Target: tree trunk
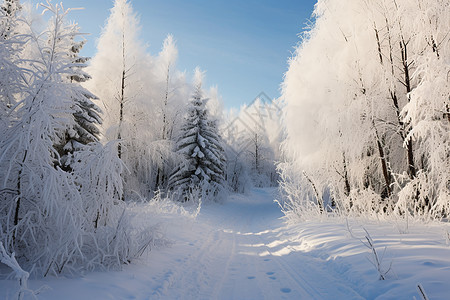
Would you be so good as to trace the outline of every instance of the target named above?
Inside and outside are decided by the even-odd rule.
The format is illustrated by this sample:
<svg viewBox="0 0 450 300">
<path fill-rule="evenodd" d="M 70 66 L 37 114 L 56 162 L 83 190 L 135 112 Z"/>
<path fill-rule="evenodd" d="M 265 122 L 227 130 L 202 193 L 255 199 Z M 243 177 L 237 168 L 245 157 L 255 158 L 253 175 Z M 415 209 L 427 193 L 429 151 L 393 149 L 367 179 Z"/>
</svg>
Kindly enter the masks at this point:
<svg viewBox="0 0 450 300">
<path fill-rule="evenodd" d="M 351 189 L 349 180 L 348 175 L 346 161 L 345 153 L 344 152 L 342 153 L 343 159 L 343 166 L 344 172 L 343 176 L 344 180 L 344 193 L 347 198 L 350 194 Z"/>
<path fill-rule="evenodd" d="M 402 36 L 402 39 L 399 44 L 400 44 L 402 63 L 404 75 L 404 81 L 403 83 L 406 89 L 408 102 L 411 100 L 409 94 L 412 90 L 411 86 L 410 71 L 410 63 L 408 63 L 408 55 L 407 48 L 408 42 L 407 44 Z M 407 150 L 408 170 L 408 174 L 411 180 L 416 177 L 416 169 L 414 160 L 413 143 L 411 136 L 407 141 Z M 411 129 L 407 130 L 410 131 Z"/>
<path fill-rule="evenodd" d="M 119 114 L 119 120 L 118 137 L 117 137 L 119 141 L 118 146 L 118 156 L 121 160 L 122 156 L 122 146 L 120 140 L 122 137 L 121 133 L 123 120 L 124 111 L 125 91 L 126 68 L 125 55 L 125 37 L 124 26 L 122 29 L 122 70 L 121 87 L 119 103 L 120 103 Z"/>
<path fill-rule="evenodd" d="M 168 64 L 167 68 L 166 81 L 166 85 L 163 109 L 163 126 L 161 136 L 161 138 L 163 141 L 168 139 L 168 128 L 169 126 L 167 120 L 167 110 L 169 91 L 170 69 L 170 64 Z M 164 186 L 165 182 L 164 166 L 162 167 L 158 167 L 157 174 L 155 182 L 155 190 L 159 188 Z M 163 157 L 160 157 L 161 161 L 163 161 Z"/>
<path fill-rule="evenodd" d="M 317 189 L 315 185 L 309 176 L 303 170 L 303 174 L 308 181 L 311 185 L 315 194 L 320 211 L 320 213 L 323 213 L 324 211 L 324 206 L 323 199 L 319 194 Z"/>
<path fill-rule="evenodd" d="M 118 156 L 121 160 L 122 156 L 122 148 L 120 140 L 122 138 L 121 133 L 123 120 L 124 104 L 124 99 L 125 79 L 125 68 L 122 73 L 121 88 L 120 105 L 119 116 L 119 120 L 118 137 L 117 137 L 119 141 L 118 146 Z"/>
<path fill-rule="evenodd" d="M 259 173 L 259 148 L 258 139 L 258 135 L 259 134 L 255 133 L 255 168 L 257 173 Z"/>
<path fill-rule="evenodd" d="M 377 143 L 380 160 L 383 176 L 385 181 L 387 198 L 390 198 L 392 194 L 391 187 L 391 175 L 388 169 L 385 155 L 383 145 L 379 137 L 378 132 L 375 126 L 375 124 L 373 124 L 375 132 Z"/>
</svg>

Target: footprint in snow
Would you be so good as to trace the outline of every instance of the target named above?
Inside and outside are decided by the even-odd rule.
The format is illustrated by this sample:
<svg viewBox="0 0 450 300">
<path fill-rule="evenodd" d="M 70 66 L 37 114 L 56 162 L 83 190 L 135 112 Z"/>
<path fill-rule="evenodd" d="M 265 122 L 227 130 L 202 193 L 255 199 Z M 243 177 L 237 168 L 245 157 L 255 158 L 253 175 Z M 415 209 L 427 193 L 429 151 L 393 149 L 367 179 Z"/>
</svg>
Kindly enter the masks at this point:
<svg viewBox="0 0 450 300">
<path fill-rule="evenodd" d="M 270 259 L 264 259 L 264 261 L 270 261 Z"/>
<path fill-rule="evenodd" d="M 272 275 L 276 272 L 266 272 L 267 275 Z"/>
<path fill-rule="evenodd" d="M 289 288 L 281 288 L 280 291 L 284 293 L 290 293 L 291 291 L 291 289 Z"/>
<path fill-rule="evenodd" d="M 277 277 L 273 276 L 268 277 L 272 280 L 276 280 L 276 278 Z"/>
<path fill-rule="evenodd" d="M 255 279 L 255 276 L 249 276 L 246 278 L 251 279 Z"/>
</svg>

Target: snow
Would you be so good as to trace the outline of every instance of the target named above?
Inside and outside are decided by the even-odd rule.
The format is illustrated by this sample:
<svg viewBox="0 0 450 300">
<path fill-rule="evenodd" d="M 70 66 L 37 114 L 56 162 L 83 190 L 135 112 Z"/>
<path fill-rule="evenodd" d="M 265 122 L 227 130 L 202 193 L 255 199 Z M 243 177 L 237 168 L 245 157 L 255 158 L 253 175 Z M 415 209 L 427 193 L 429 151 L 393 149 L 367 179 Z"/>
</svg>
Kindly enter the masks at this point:
<svg viewBox="0 0 450 300">
<path fill-rule="evenodd" d="M 335 218 L 325 218 L 293 224 L 287 224 L 278 206 L 273 200 L 277 197 L 275 189 L 253 189 L 249 195 L 232 195 L 222 204 L 209 204 L 202 207 L 200 213 L 191 207 L 178 206 L 166 201 L 129 205 L 135 214 L 135 224 L 152 222 L 162 230 L 169 242 L 153 248 L 141 258 L 124 267 L 122 271 L 96 272 L 73 278 L 67 277 L 29 280 L 28 287 L 33 290 L 48 286 L 38 294 L 38 299 L 370 299 L 421 299 L 416 285 L 421 284 L 430 299 L 447 299 L 450 292 L 448 281 L 450 277 L 450 226 L 446 223 L 421 224 L 408 221 L 393 222 Z M 376 269 L 371 263 L 373 252 L 363 244 L 367 230 L 382 261 L 381 269 L 387 272 L 385 281 L 380 280 Z M 0 280 L 0 299 L 12 299 L 18 285 L 12 280 Z"/>
</svg>

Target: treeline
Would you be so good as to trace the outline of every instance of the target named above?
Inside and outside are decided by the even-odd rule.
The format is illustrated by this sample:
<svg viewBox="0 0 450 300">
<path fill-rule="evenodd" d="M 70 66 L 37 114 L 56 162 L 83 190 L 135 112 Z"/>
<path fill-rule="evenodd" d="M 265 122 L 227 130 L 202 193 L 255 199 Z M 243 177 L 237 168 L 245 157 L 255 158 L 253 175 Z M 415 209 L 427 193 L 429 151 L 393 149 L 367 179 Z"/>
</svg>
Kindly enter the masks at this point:
<svg viewBox="0 0 450 300">
<path fill-rule="evenodd" d="M 279 176 L 275 166 L 280 159 L 280 153 L 279 146 L 284 137 L 283 135 L 282 116 L 282 106 L 279 99 L 270 99 L 263 93 L 249 105 L 243 105 L 238 112 L 231 111 L 227 118 L 226 126 L 223 131 L 227 147 L 228 166 L 227 171 L 227 182 L 230 189 L 236 192 L 245 193 L 253 186 L 260 187 L 273 187 L 278 186 Z"/>
<path fill-rule="evenodd" d="M 332 0 L 319 0 L 314 11 L 315 21 L 304 35 L 291 61 L 283 86 L 285 103 L 287 138 L 283 146 L 287 161 L 280 165 L 285 209 L 296 215 L 304 215 L 312 211 L 320 213 L 330 210 L 343 214 L 413 216 L 439 219 L 448 217 L 450 208 L 450 2 L 440 0 L 427 0 L 409 1 L 397 0 L 340 2 Z"/>
</svg>

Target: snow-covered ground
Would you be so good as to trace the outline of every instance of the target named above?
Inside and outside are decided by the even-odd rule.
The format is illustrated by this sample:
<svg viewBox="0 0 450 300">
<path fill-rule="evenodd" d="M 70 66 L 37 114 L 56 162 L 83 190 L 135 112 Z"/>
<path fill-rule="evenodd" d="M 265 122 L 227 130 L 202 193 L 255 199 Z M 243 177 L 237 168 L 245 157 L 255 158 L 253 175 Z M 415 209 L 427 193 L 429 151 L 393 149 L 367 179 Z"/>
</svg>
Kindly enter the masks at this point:
<svg viewBox="0 0 450 300">
<path fill-rule="evenodd" d="M 49 287 L 38 295 L 39 299 L 364 299 L 422 299 L 416 287 L 420 282 L 430 299 L 450 299 L 450 226 L 446 224 L 431 224 L 427 225 L 385 222 L 360 222 L 355 220 L 327 219 L 293 225 L 288 225 L 283 221 L 280 209 L 272 200 L 276 197 L 274 189 L 255 189 L 249 196 L 233 195 L 223 204 L 204 205 L 196 219 L 182 210 L 172 211 L 170 206 L 158 208 L 140 205 L 136 206 L 137 218 L 160 224 L 161 229 L 172 243 L 166 247 L 155 248 L 140 259 L 124 267 L 123 271 L 89 273 L 84 276 L 75 278 L 50 278 L 42 280 L 29 280 L 30 289 L 37 289 L 44 285 Z M 381 266 L 383 273 L 389 269 L 385 281 L 379 280 L 379 274 L 371 262 L 373 258 L 372 250 L 364 245 L 366 232 L 370 234 L 380 258 L 384 255 Z M 1 280 L 0 285 L 0 298 L 12 299 L 16 283 L 12 280 Z"/>
</svg>

